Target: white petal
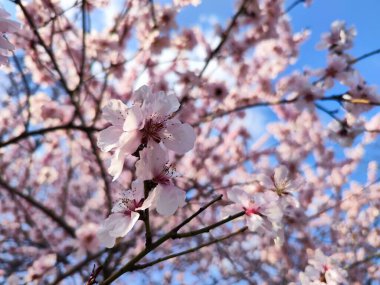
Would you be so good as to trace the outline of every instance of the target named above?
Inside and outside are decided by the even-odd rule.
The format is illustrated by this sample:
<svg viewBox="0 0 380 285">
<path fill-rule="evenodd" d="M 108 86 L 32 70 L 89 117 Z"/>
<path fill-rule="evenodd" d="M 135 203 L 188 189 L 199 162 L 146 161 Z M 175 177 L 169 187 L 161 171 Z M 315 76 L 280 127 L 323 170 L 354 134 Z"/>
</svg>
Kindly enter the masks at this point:
<svg viewBox="0 0 380 285">
<path fill-rule="evenodd" d="M 282 165 L 276 168 L 275 167 L 274 176 L 274 180 L 276 184 L 280 186 L 285 185 L 288 180 L 288 178 L 289 172 L 286 166 Z"/>
<path fill-rule="evenodd" d="M 104 118 L 105 119 L 113 124 L 113 125 L 121 127 L 123 126 L 124 122 L 127 112 L 127 106 L 120 100 L 113 99 L 108 102 L 108 104 L 102 109 L 102 114 Z"/>
<path fill-rule="evenodd" d="M 160 174 L 163 170 L 165 166 L 168 161 L 168 155 L 166 151 L 158 144 L 154 143 L 140 152 L 140 160 L 136 164 L 136 172 L 137 176 L 144 180 L 149 180 Z"/>
<path fill-rule="evenodd" d="M 150 88 L 148 86 L 144 85 L 133 92 L 132 100 L 135 101 L 133 102 L 139 105 L 142 105 L 143 101 L 150 97 L 152 93 Z"/>
<path fill-rule="evenodd" d="M 116 147 L 118 144 L 119 139 L 123 131 L 120 127 L 111 126 L 99 132 L 99 134 L 97 144 L 100 149 L 105 152 L 107 152 Z"/>
<path fill-rule="evenodd" d="M 98 236 L 99 240 L 104 246 L 108 248 L 112 248 L 115 244 L 116 238 L 109 235 L 109 233 L 107 229 L 103 227 L 102 226 L 98 232 Z"/>
<path fill-rule="evenodd" d="M 126 155 L 134 153 L 140 144 L 141 140 L 141 136 L 140 132 L 136 131 L 130 132 L 124 132 L 120 138 L 119 142 L 120 148 L 117 149 L 114 155 L 111 160 L 110 166 L 109 166 L 108 171 L 113 177 L 114 175 L 113 181 L 115 181 L 120 175 L 122 171 L 125 157 Z"/>
<path fill-rule="evenodd" d="M 268 176 L 264 174 L 259 174 L 257 177 L 258 180 L 263 187 L 267 189 L 273 189 L 274 187 L 274 185 L 272 179 Z"/>
<path fill-rule="evenodd" d="M 246 216 L 247 223 L 248 229 L 252 231 L 256 231 L 263 223 L 263 218 L 261 216 L 257 215 L 253 215 L 249 216 Z"/>
<path fill-rule="evenodd" d="M 141 207 L 140 207 L 135 210 L 144 210 L 152 206 L 153 203 L 156 199 L 157 192 L 156 187 L 154 190 L 150 192 L 147 199 L 145 200 L 144 201 Z"/>
<path fill-rule="evenodd" d="M 124 237 L 133 227 L 137 221 L 139 217 L 139 214 L 135 212 L 132 212 L 130 217 L 121 213 L 116 213 L 112 214 L 106 219 L 106 223 L 108 223 L 106 227 L 109 229 L 109 235 L 115 237 Z"/>
<path fill-rule="evenodd" d="M 115 181 L 120 175 L 122 171 L 124 162 L 124 154 L 120 152 L 120 149 L 117 149 L 112 158 L 110 164 L 108 168 L 108 171 L 111 176 L 113 176 L 113 181 Z"/>
<path fill-rule="evenodd" d="M 240 188 L 234 187 L 232 189 L 227 192 L 227 195 L 228 199 L 243 206 L 243 207 L 247 207 L 249 206 L 250 198 L 249 194 Z"/>
<path fill-rule="evenodd" d="M 128 109 L 123 126 L 123 130 L 128 132 L 129 131 L 137 130 L 142 128 L 143 126 L 143 120 L 144 118 L 140 107 L 135 105 Z"/>
<path fill-rule="evenodd" d="M 161 91 L 156 94 L 145 101 L 145 109 L 151 114 L 157 114 L 165 117 L 169 116 L 173 113 L 179 109 L 180 105 L 179 101 L 175 95 L 167 95 L 162 91 Z"/>
<path fill-rule="evenodd" d="M 175 152 L 179 154 L 183 154 L 187 152 L 193 148 L 195 142 L 196 136 L 193 128 L 189 124 L 173 123 L 173 120 L 168 120 L 166 125 L 166 129 L 167 133 L 164 134 L 163 142 L 166 147 Z"/>
<path fill-rule="evenodd" d="M 222 217 L 223 219 L 238 213 L 242 211 L 243 210 L 241 206 L 236 204 L 231 204 L 233 205 L 228 205 L 223 207 L 221 211 Z"/>
<path fill-rule="evenodd" d="M 156 205 L 156 209 L 158 213 L 164 216 L 169 216 L 173 214 L 177 209 L 179 205 L 178 198 L 178 193 L 176 192 L 180 191 L 180 189 L 172 185 L 159 185 L 157 186 Z"/>
<path fill-rule="evenodd" d="M 132 191 L 131 190 L 132 195 L 130 199 L 132 200 L 133 199 L 137 201 L 139 201 L 144 198 L 144 182 L 141 180 L 137 179 L 133 181 L 131 185 Z"/>
</svg>

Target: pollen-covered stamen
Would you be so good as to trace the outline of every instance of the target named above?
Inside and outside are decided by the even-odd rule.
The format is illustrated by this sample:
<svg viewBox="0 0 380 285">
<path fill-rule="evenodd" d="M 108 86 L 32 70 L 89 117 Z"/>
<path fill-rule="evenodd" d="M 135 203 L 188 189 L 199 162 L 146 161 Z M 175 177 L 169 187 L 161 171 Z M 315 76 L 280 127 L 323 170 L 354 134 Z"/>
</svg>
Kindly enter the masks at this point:
<svg viewBox="0 0 380 285">
<path fill-rule="evenodd" d="M 125 208 L 124 212 L 123 213 L 128 216 L 130 216 L 132 211 L 133 212 L 136 211 L 137 208 L 141 207 L 144 201 L 144 198 L 143 198 L 138 201 L 137 200 L 123 199 L 121 202 Z"/>
<path fill-rule="evenodd" d="M 161 172 L 161 173 L 154 178 L 153 181 L 154 182 L 158 184 L 169 185 L 170 183 L 171 178 L 172 178 L 174 173 L 174 169 L 169 165 L 165 165 L 164 169 Z"/>
<path fill-rule="evenodd" d="M 154 116 L 150 117 L 145 123 L 144 127 L 142 130 L 143 136 L 142 140 L 144 144 L 148 144 L 149 139 L 151 139 L 157 143 L 161 142 L 161 135 L 160 137 L 161 132 L 164 128 L 164 124 L 167 119 L 165 118 L 161 118 Z"/>
<path fill-rule="evenodd" d="M 289 195 L 291 194 L 287 191 L 285 190 L 289 187 L 290 181 L 288 180 L 282 181 L 282 183 L 277 183 L 273 176 L 272 179 L 272 180 L 275 187 L 275 189 L 274 189 L 277 195 L 281 196 L 285 195 Z"/>
</svg>

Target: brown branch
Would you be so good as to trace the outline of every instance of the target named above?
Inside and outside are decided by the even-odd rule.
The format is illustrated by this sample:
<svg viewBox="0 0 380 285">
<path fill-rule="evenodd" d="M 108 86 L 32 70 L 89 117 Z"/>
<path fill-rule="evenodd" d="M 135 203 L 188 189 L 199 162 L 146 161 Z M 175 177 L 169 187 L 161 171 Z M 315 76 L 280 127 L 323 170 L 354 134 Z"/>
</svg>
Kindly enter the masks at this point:
<svg viewBox="0 0 380 285">
<path fill-rule="evenodd" d="M 370 255 L 361 260 L 355 262 L 345 267 L 346 270 L 349 270 L 364 263 L 371 261 L 373 259 L 380 258 L 380 252 L 377 252 L 377 253 Z"/>
<path fill-rule="evenodd" d="M 13 144 L 17 143 L 20 141 L 33 136 L 42 135 L 47 133 L 56 131 L 61 130 L 68 130 L 72 129 L 75 130 L 79 130 L 87 133 L 90 132 L 94 132 L 99 131 L 99 129 L 92 127 L 88 127 L 76 125 L 71 124 L 73 123 L 69 123 L 67 124 L 44 128 L 31 131 L 24 132 L 17 136 L 8 140 L 9 141 L 1 142 L 0 140 L 0 148 Z"/>
<path fill-rule="evenodd" d="M 219 195 L 211 201 L 206 204 L 193 214 L 166 234 L 156 241 L 152 243 L 150 247 L 147 247 L 133 258 L 129 262 L 123 266 L 104 281 L 99 284 L 103 285 L 110 284 L 122 275 L 127 272 L 131 270 L 135 265 L 138 262 L 149 253 L 158 247 L 169 239 L 171 239 L 181 228 L 187 224 L 213 204 L 222 199 L 222 195 Z"/>
<path fill-rule="evenodd" d="M 53 220 L 63 229 L 67 232 L 70 236 L 75 237 L 75 230 L 53 211 L 42 204 L 36 200 L 32 197 L 21 192 L 16 189 L 8 184 L 1 176 L 0 178 L 0 185 L 6 190 L 10 193 L 18 196 L 36 208 L 40 210 L 49 217 Z"/>
<path fill-rule="evenodd" d="M 245 213 L 245 211 L 243 211 L 236 214 L 230 216 L 220 221 L 208 226 L 204 227 L 200 229 L 188 232 L 183 233 L 179 233 L 175 234 L 172 238 L 174 239 L 185 238 L 195 236 L 204 233 L 208 232 L 213 229 L 218 227 L 228 222 L 238 218 L 244 215 Z"/>
<path fill-rule="evenodd" d="M 146 268 L 162 262 L 167 260 L 187 254 L 194 252 L 200 249 L 225 240 L 242 233 L 246 231 L 249 227 L 244 227 L 232 233 L 222 237 L 214 239 L 208 242 L 195 247 L 191 248 L 187 250 L 183 251 L 173 254 L 160 258 L 148 263 L 142 264 L 138 264 L 132 267 L 130 271 L 133 271 Z"/>
</svg>

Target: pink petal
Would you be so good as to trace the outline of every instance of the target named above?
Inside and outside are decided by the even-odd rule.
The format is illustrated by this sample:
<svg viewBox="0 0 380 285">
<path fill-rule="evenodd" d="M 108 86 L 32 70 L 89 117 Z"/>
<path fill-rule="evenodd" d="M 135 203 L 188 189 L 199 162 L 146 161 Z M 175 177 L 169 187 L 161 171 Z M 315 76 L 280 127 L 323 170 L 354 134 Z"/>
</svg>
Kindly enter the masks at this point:
<svg viewBox="0 0 380 285">
<path fill-rule="evenodd" d="M 152 206 L 153 203 L 156 199 L 157 193 L 157 189 L 155 188 L 154 190 L 150 192 L 147 199 L 143 202 L 142 206 L 136 209 L 137 210 L 144 210 Z"/>
<path fill-rule="evenodd" d="M 171 150 L 179 154 L 183 154 L 187 152 L 193 148 L 196 136 L 194 131 L 192 127 L 188 124 L 182 124 L 175 120 L 168 120 L 166 125 L 167 131 L 163 140 L 164 145 Z"/>
<path fill-rule="evenodd" d="M 124 121 L 127 114 L 127 110 L 128 110 L 127 106 L 120 100 L 113 99 L 108 102 L 108 104 L 103 108 L 102 113 L 104 119 L 111 123 L 115 126 L 123 127 Z"/>
<path fill-rule="evenodd" d="M 274 188 L 274 184 L 271 178 L 264 174 L 259 174 L 257 177 L 257 179 L 264 188 L 268 189 L 272 189 Z"/>
<path fill-rule="evenodd" d="M 261 216 L 257 215 L 252 215 L 250 216 L 246 216 L 247 225 L 250 231 L 256 231 L 263 223 L 263 218 Z"/>
<path fill-rule="evenodd" d="M 118 144 L 119 139 L 123 131 L 119 128 L 114 126 L 111 126 L 99 132 L 99 135 L 97 143 L 98 146 L 102 151 L 107 152 L 116 147 Z"/>
<path fill-rule="evenodd" d="M 158 213 L 164 216 L 169 216 L 173 214 L 177 209 L 179 205 L 179 200 L 178 193 L 180 189 L 172 185 L 159 185 L 155 188 L 157 188 L 157 192 L 156 197 L 157 197 L 155 206 Z"/>
<path fill-rule="evenodd" d="M 115 244 L 116 238 L 109 235 L 109 233 L 107 229 L 103 227 L 98 231 L 98 236 L 99 240 L 104 246 L 108 248 L 112 248 Z"/>
<path fill-rule="evenodd" d="M 250 198 L 248 193 L 241 189 L 239 188 L 235 187 L 233 188 L 227 192 L 227 195 L 228 199 L 247 208 L 249 207 Z"/>
<path fill-rule="evenodd" d="M 276 185 L 283 185 L 287 182 L 289 173 L 288 168 L 283 165 L 280 166 L 276 168 L 275 167 L 274 176 L 274 180 Z"/>
<path fill-rule="evenodd" d="M 128 132 L 129 131 L 137 130 L 142 128 L 143 124 L 143 115 L 141 110 L 140 107 L 135 105 L 128 109 L 123 126 L 123 130 Z"/>
<path fill-rule="evenodd" d="M 141 134 L 137 131 L 132 131 L 134 132 L 123 133 L 120 138 L 119 141 L 120 148 L 117 149 L 112 159 L 108 170 L 111 175 L 114 176 L 113 181 L 115 181 L 120 175 L 122 171 L 125 157 L 126 155 L 134 153 L 140 144 L 141 138 Z"/>
</svg>

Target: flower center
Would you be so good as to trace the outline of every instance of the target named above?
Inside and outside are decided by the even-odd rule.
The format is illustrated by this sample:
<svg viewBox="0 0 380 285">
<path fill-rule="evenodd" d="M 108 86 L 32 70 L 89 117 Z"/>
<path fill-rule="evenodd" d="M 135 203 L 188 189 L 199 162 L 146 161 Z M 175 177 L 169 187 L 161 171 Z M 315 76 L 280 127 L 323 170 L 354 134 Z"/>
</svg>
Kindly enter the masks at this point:
<svg viewBox="0 0 380 285">
<path fill-rule="evenodd" d="M 132 212 L 136 210 L 136 208 L 137 208 L 141 207 L 144 201 L 144 198 L 143 198 L 138 201 L 136 200 L 131 200 L 127 199 L 123 200 L 123 204 L 124 204 L 126 209 L 123 211 L 124 215 L 129 216 L 130 216 Z"/>
<path fill-rule="evenodd" d="M 246 215 L 250 216 L 255 215 L 263 216 L 260 212 L 260 207 L 255 207 L 247 208 L 243 207 L 243 211 L 244 210 Z"/>
<path fill-rule="evenodd" d="M 158 184 L 167 185 L 171 184 L 170 183 L 170 180 L 173 173 L 172 174 L 172 170 L 169 166 L 165 166 L 161 173 L 154 178 L 153 181 L 154 182 Z"/>
<path fill-rule="evenodd" d="M 164 127 L 164 121 L 159 120 L 161 121 L 153 120 L 152 118 L 147 120 L 142 130 L 143 136 L 142 140 L 143 144 L 147 144 L 149 140 L 150 139 L 151 139 L 157 143 L 159 143 L 161 140 L 160 133 Z"/>
</svg>

